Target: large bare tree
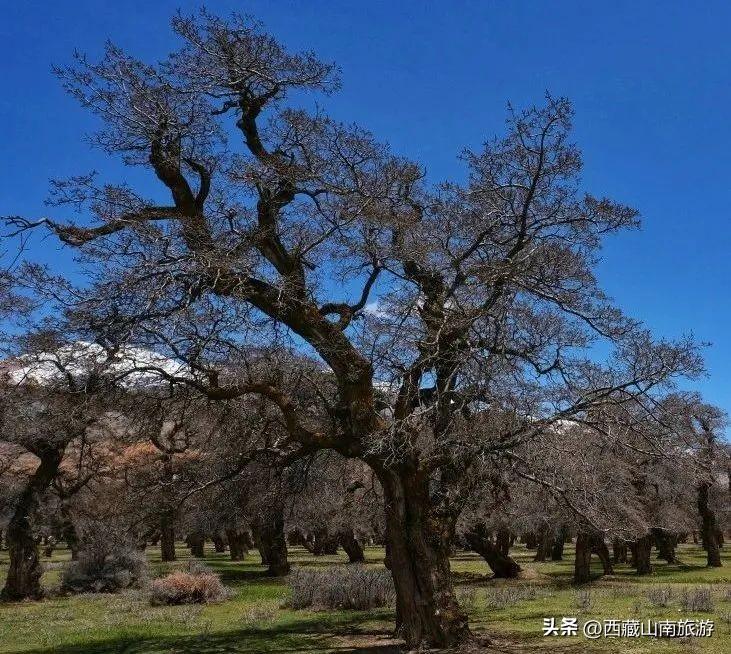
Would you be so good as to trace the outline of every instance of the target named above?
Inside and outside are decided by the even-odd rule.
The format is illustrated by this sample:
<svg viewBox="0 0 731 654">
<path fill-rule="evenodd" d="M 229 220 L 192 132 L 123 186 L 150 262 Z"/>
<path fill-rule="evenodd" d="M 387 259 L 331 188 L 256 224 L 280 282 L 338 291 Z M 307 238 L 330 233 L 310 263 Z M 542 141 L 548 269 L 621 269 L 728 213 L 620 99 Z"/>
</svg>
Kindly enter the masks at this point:
<svg viewBox="0 0 731 654">
<path fill-rule="evenodd" d="M 67 89 L 103 121 L 94 142 L 107 153 L 121 155 L 127 164 L 151 169 L 162 188 L 150 199 L 124 184 L 99 184 L 92 174 L 54 183 L 52 202 L 60 213 L 76 207 L 87 212 L 83 219 L 9 217 L 10 235 L 43 226 L 78 253 L 91 276 L 87 288 L 73 293 L 72 313 L 104 337 L 142 339 L 187 360 L 193 374 L 167 377 L 220 401 L 254 393 L 279 409 L 288 434 L 275 445 L 284 450 L 330 449 L 368 463 L 383 486 L 389 562 L 397 592 L 397 620 L 408 645 L 450 645 L 471 637 L 466 617 L 454 597 L 448 557 L 457 519 L 485 459 L 507 457 L 518 444 L 541 436 L 555 421 L 632 400 L 651 408 L 650 398 L 681 374 L 697 372 L 701 365 L 692 342 L 657 342 L 604 298 L 592 273 L 602 235 L 636 225 L 636 211 L 610 200 L 581 192 L 581 156 L 569 139 L 572 109 L 566 100 L 548 98 L 544 106 L 509 113 L 506 135 L 462 156 L 468 171 L 466 183 L 428 184 L 421 167 L 392 153 L 363 129 L 338 123 L 310 104 L 308 92 L 330 93 L 338 87 L 337 69 L 310 53 L 292 54 L 248 18 L 220 19 L 205 13 L 172 19 L 182 46 L 158 64 L 142 63 L 111 44 L 99 63 L 80 57 L 73 66 L 57 70 Z M 258 365 L 236 378 L 225 372 L 225 352 L 244 353 L 250 349 L 288 346 L 322 362 L 316 413 Z"/>
</svg>

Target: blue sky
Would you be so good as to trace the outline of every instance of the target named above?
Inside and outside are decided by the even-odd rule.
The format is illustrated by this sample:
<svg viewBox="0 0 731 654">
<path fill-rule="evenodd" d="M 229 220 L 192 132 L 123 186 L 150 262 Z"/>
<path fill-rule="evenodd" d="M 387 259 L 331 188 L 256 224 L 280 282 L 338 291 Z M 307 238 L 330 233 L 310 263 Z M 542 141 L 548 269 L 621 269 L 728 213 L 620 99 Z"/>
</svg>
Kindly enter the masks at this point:
<svg viewBox="0 0 731 654">
<path fill-rule="evenodd" d="M 731 411 L 731 303 L 727 300 L 731 284 L 729 207 L 731 203 L 731 138 L 730 3 L 712 0 L 701 3 L 677 2 L 464 1 L 237 1 L 207 2 L 208 9 L 221 13 L 237 10 L 254 14 L 280 39 L 294 49 L 314 48 L 322 58 L 339 62 L 343 72 L 343 90 L 324 105 L 336 118 L 359 123 L 391 143 L 394 150 L 425 163 L 433 180 L 462 175 L 457 153 L 503 129 L 507 101 L 519 107 L 541 101 L 545 91 L 570 97 L 576 107 L 575 139 L 585 152 L 584 187 L 637 207 L 643 215 L 643 230 L 614 237 L 606 245 L 598 274 L 603 286 L 625 311 L 645 321 L 658 334 L 671 337 L 692 331 L 698 339 L 713 343 L 707 354 L 710 377 L 699 385 L 708 399 Z M 90 117 L 63 93 L 50 71 L 50 65 L 68 62 L 74 49 L 96 55 L 107 37 L 150 61 L 162 56 L 174 45 L 167 21 L 176 8 L 193 9 L 199 4 L 180 1 L 36 2 L 28 0 L 5 5 L 0 30 L 0 77 L 5 83 L 0 101 L 0 214 L 42 215 L 49 179 L 96 169 L 151 185 L 151 176 L 111 166 L 101 153 L 90 150 L 80 137 L 94 128 Z M 70 256 L 50 240 L 36 240 L 32 254 L 63 269 L 70 265 Z"/>
</svg>

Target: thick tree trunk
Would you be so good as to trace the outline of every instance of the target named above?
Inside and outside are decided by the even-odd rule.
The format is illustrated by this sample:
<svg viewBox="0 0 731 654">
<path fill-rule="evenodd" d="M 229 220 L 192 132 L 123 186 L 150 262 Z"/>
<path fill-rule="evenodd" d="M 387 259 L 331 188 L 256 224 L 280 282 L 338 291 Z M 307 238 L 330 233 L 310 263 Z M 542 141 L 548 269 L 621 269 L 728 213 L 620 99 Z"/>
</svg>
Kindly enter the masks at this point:
<svg viewBox="0 0 731 654">
<path fill-rule="evenodd" d="M 598 535 L 594 535 L 592 538 L 592 551 L 596 553 L 602 564 L 603 568 L 603 575 L 610 575 L 614 574 L 611 558 L 608 548 L 602 536 Z"/>
<path fill-rule="evenodd" d="M 255 537 L 258 541 L 258 545 L 262 558 L 262 563 L 268 566 L 267 572 L 268 576 L 286 576 L 289 572 L 290 568 L 287 557 L 288 557 L 284 522 L 283 507 L 272 507 L 270 511 L 257 517 L 254 526 Z"/>
<path fill-rule="evenodd" d="M 226 534 L 229 545 L 229 549 L 231 560 L 235 561 L 244 560 L 244 559 L 248 553 L 249 540 L 245 531 L 233 529 L 226 529 Z"/>
<path fill-rule="evenodd" d="M 364 552 L 362 546 L 356 538 L 352 528 L 342 529 L 339 535 L 339 542 L 348 557 L 350 563 L 361 563 L 365 561 Z"/>
<path fill-rule="evenodd" d="M 161 514 L 160 521 L 160 536 L 161 560 L 165 562 L 171 562 L 176 560 L 175 541 L 175 534 L 174 521 L 172 515 L 166 511 Z"/>
<path fill-rule="evenodd" d="M 495 578 L 516 578 L 521 571 L 520 567 L 509 555 L 505 554 L 491 541 L 488 530 L 483 524 L 479 524 L 472 527 L 465 537 L 470 548 L 481 556 L 492 570 Z"/>
<path fill-rule="evenodd" d="M 560 528 L 558 533 L 554 539 L 551 550 L 551 561 L 559 561 L 563 560 L 563 555 L 565 542 L 567 534 L 567 528 L 563 524 Z"/>
<path fill-rule="evenodd" d="M 657 558 L 662 559 L 672 564 L 678 562 L 676 554 L 676 549 L 677 537 L 673 533 L 663 529 L 657 528 L 653 528 L 652 533 L 655 544 L 658 550 Z"/>
<path fill-rule="evenodd" d="M 574 582 L 578 584 L 583 584 L 588 583 L 591 579 L 590 568 L 592 547 L 591 538 L 588 533 L 579 531 L 577 535 L 575 549 L 574 576 Z"/>
<path fill-rule="evenodd" d="M 218 553 L 222 553 L 226 551 L 226 543 L 225 539 L 220 534 L 216 533 L 212 535 L 211 539 L 214 545 L 214 550 Z"/>
<path fill-rule="evenodd" d="M 41 461 L 20 496 L 13 515 L 8 525 L 6 535 L 10 559 L 5 586 L 0 593 L 0 601 L 16 601 L 29 598 L 36 599 L 42 596 L 40 581 L 42 574 L 42 566 L 39 559 L 38 544 L 34 538 L 32 520 L 39 503 L 41 494 L 49 487 L 58 472 L 65 448 L 65 443 L 61 445 L 48 445 L 37 447 L 35 452 Z"/>
<path fill-rule="evenodd" d="M 537 548 L 538 542 L 535 532 L 530 531 L 525 534 L 524 538 L 526 549 L 531 550 Z"/>
<path fill-rule="evenodd" d="M 333 534 L 325 527 L 319 527 L 314 532 L 314 540 L 313 553 L 315 556 L 328 555 L 333 555 L 337 554 L 338 544 L 338 534 Z"/>
<path fill-rule="evenodd" d="M 710 567 L 721 567 L 722 565 L 717 534 L 718 529 L 715 514 L 709 504 L 709 497 L 710 483 L 704 482 L 698 485 L 697 494 L 697 505 L 701 520 L 701 535 L 703 543 L 707 553 L 707 565 Z"/>
<path fill-rule="evenodd" d="M 613 554 L 613 560 L 614 564 L 627 563 L 627 545 L 625 541 L 618 539 L 614 539 L 612 546 Z"/>
<path fill-rule="evenodd" d="M 420 646 L 443 647 L 454 646 L 472 639 L 466 616 L 456 600 L 450 573 L 449 553 L 454 531 L 454 522 L 445 524 L 445 518 L 432 510 L 427 476 L 416 472 L 398 472 L 381 467 L 377 472 L 384 490 L 388 561 L 394 581 L 397 600 L 397 622 L 408 647 L 413 649 Z"/>
<path fill-rule="evenodd" d="M 651 560 L 652 536 L 649 534 L 635 540 L 631 546 L 633 557 L 633 564 L 636 569 L 638 575 L 644 575 L 651 574 L 652 570 Z"/>
<path fill-rule="evenodd" d="M 205 555 L 204 551 L 205 537 L 204 532 L 197 530 L 188 535 L 188 543 L 192 556 L 199 558 L 203 558 Z"/>
<path fill-rule="evenodd" d="M 497 530 L 496 537 L 496 545 L 501 554 L 508 557 L 511 544 L 511 534 L 509 530 L 503 527 Z"/>
</svg>

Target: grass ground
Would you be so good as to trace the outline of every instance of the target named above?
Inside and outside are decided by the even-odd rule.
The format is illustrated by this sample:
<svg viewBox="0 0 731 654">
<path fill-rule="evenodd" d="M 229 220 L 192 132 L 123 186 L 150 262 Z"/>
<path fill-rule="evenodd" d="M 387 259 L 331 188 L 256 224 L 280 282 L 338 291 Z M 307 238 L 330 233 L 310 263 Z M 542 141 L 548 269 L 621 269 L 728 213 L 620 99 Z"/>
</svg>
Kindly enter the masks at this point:
<svg viewBox="0 0 731 654">
<path fill-rule="evenodd" d="M 563 562 L 532 563 L 532 553 L 518 547 L 513 551 L 525 571 L 522 580 L 493 582 L 482 559 L 470 553 L 461 553 L 451 562 L 458 592 L 469 613 L 474 632 L 490 634 L 496 652 L 572 652 L 693 653 L 725 654 L 731 651 L 731 548 L 725 547 L 723 568 L 709 569 L 704 566 L 704 553 L 698 546 L 682 545 L 679 552 L 682 565 L 668 565 L 658 561 L 653 576 L 637 578 L 629 566 L 618 566 L 615 575 L 595 581 L 587 593 L 571 586 L 573 552 L 569 545 Z M 207 550 L 206 563 L 220 574 L 233 593 L 230 599 L 218 605 L 200 606 L 151 607 L 141 590 L 114 595 L 84 595 L 0 606 L 0 654 L 220 654 L 293 654 L 297 653 L 338 654 L 393 654 L 399 650 L 388 637 L 393 621 L 392 610 L 311 612 L 280 608 L 288 592 L 283 581 L 267 578 L 254 553 L 244 562 L 231 562 L 226 555 Z M 587 640 L 583 637 L 542 637 L 542 620 L 551 616 L 576 616 L 580 624 L 589 619 L 666 619 L 697 618 L 714 620 L 716 629 L 710 638 L 686 640 L 641 638 Z M 711 612 L 686 613 L 679 602 L 684 589 L 711 586 L 714 606 Z M 345 560 L 342 556 L 314 557 L 300 548 L 290 549 L 292 565 L 321 567 Z M 52 588 L 69 553 L 60 549 L 48 563 L 43 583 Z M 668 607 L 656 607 L 647 597 L 649 590 L 666 585 L 672 593 Z M 154 575 L 164 571 L 157 548 L 147 550 Z M 383 551 L 377 547 L 367 549 L 367 565 L 382 565 Z M 0 585 L 7 569 L 7 551 L 0 552 Z M 178 549 L 180 560 L 188 559 L 187 549 Z"/>
</svg>

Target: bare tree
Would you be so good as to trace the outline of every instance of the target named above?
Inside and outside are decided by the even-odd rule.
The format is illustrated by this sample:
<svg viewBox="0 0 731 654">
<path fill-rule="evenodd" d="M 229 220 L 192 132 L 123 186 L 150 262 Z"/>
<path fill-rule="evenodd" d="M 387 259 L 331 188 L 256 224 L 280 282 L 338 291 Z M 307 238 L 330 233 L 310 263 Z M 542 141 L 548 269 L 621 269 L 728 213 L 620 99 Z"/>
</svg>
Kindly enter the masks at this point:
<svg viewBox="0 0 731 654">
<path fill-rule="evenodd" d="M 172 19 L 183 46 L 158 65 L 143 64 L 112 45 L 98 64 L 80 57 L 75 65 L 58 71 L 68 90 L 105 123 L 95 142 L 106 152 L 121 154 L 127 164 L 150 167 L 169 196 L 169 204 L 147 200 L 126 185 L 100 185 L 89 174 L 54 184 L 53 200 L 59 211 L 72 206 L 90 209 L 92 223 L 9 217 L 10 235 L 42 225 L 79 252 L 94 276 L 88 288 L 73 295 L 73 310 L 97 330 L 147 341 L 189 360 L 194 374 L 165 376 L 219 401 L 256 394 L 280 410 L 288 435 L 276 443 L 280 451 L 330 449 L 369 464 L 383 488 L 389 560 L 397 592 L 397 620 L 408 645 L 446 646 L 470 638 L 468 624 L 453 591 L 448 558 L 457 519 L 472 488 L 471 475 L 486 457 L 502 457 L 522 442 L 538 438 L 558 420 L 638 397 L 647 399 L 681 374 L 698 372 L 701 365 L 692 342 L 657 342 L 610 304 L 598 288 L 591 271 L 602 235 L 636 225 L 636 212 L 610 200 L 579 192 L 580 155 L 569 139 L 571 108 L 566 100 L 549 98 L 543 107 L 510 112 L 507 135 L 463 156 L 470 176 L 466 184 L 428 185 L 418 165 L 394 155 L 365 131 L 286 104 L 303 91 L 330 92 L 338 86 L 336 69 L 310 53 L 291 54 L 251 20 L 235 16 L 227 21 L 204 13 Z M 250 346 L 288 345 L 317 357 L 326 367 L 316 416 L 260 368 L 238 380 L 221 373 L 221 344 L 238 351 L 247 338 Z M 612 357 L 602 364 L 585 349 L 600 338 L 614 346 Z"/>
</svg>

